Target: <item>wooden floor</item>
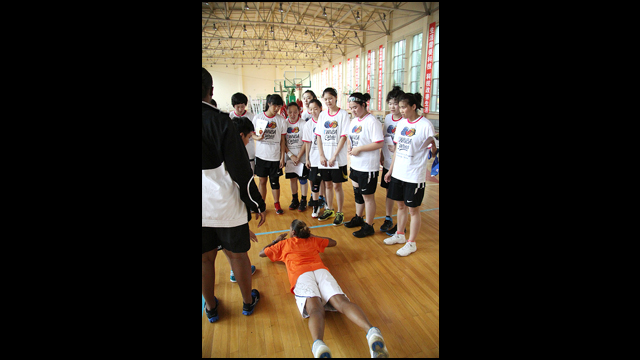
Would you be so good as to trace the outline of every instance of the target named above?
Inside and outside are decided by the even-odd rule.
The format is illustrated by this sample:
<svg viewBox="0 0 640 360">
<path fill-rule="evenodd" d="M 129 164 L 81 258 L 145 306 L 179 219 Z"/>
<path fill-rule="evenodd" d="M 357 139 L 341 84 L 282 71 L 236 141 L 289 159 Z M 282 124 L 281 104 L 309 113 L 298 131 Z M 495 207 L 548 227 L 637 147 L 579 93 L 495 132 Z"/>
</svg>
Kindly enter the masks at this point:
<svg viewBox="0 0 640 360">
<path fill-rule="evenodd" d="M 427 182 L 424 200 L 421 206 L 421 229 L 416 242 L 418 251 L 406 257 L 399 257 L 395 253 L 402 245 L 385 245 L 382 241 L 389 236 L 379 231 L 375 235 L 360 239 L 350 234 L 360 228 L 348 229 L 343 226 L 328 226 L 310 229 L 314 234 L 331 237 L 338 242 L 336 247 L 328 248 L 320 256 L 351 301 L 359 305 L 373 325 L 380 328 L 391 357 L 439 357 L 439 175 Z M 267 222 L 258 229 L 255 219 L 250 222 L 251 230 L 257 234 L 278 231 L 272 234 L 258 235 L 259 243 L 253 243 L 249 253 L 252 264 L 258 268 L 252 279 L 252 288 L 260 290 L 261 298 L 252 316 L 242 316 L 242 300 L 237 284 L 229 282 L 230 265 L 222 253 L 217 255 L 215 295 L 220 301 L 218 322 L 211 324 L 202 312 L 202 357 L 313 357 L 311 347 L 313 342 L 308 327 L 308 320 L 301 317 L 291 292 L 284 263 L 258 257 L 258 252 L 278 235 L 288 229 L 291 221 L 297 218 L 306 222 L 309 226 L 326 225 L 334 219 L 322 222 L 311 217 L 311 209 L 301 212 L 287 210 L 291 199 L 290 181 L 282 176 L 280 180 L 281 190 L 280 201 L 285 214 L 275 215 L 271 190 L 267 187 Z M 370 357 L 364 331 L 347 319 L 345 315 L 335 312 L 326 312 L 324 342 L 330 347 L 333 357 Z M 355 206 L 351 180 L 343 183 L 345 222 L 355 215 Z M 376 193 L 376 218 L 374 227 L 377 231 L 384 221 L 385 189 L 378 186 Z M 407 223 L 407 239 L 410 232 Z M 392 220 L 397 224 L 397 215 Z M 398 208 L 394 205 L 394 216 Z"/>
</svg>

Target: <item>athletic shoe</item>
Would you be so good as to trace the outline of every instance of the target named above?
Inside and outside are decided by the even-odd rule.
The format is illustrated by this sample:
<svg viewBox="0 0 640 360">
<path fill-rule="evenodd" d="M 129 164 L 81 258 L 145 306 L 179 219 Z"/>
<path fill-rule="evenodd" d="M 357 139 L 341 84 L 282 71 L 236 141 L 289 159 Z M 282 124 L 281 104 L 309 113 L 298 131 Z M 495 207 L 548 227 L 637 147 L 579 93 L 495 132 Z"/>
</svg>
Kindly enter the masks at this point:
<svg viewBox="0 0 640 360">
<path fill-rule="evenodd" d="M 354 216 L 350 221 L 344 223 L 344 226 L 347 228 L 353 228 L 358 226 L 362 226 L 365 223 L 363 217 L 361 217 L 356 214 L 355 218 Z"/>
<path fill-rule="evenodd" d="M 390 231 L 393 226 L 393 221 L 391 220 L 387 220 L 385 219 L 383 224 L 380 228 L 380 231 L 385 232 Z M 396 224 L 396 228 L 397 230 L 397 226 Z"/>
<path fill-rule="evenodd" d="M 401 256 L 407 256 L 416 251 L 417 251 L 417 248 L 415 242 L 407 242 L 403 247 L 396 252 L 396 255 Z"/>
<path fill-rule="evenodd" d="M 371 327 L 368 332 L 366 337 L 368 342 L 371 355 L 372 358 L 389 358 L 389 354 L 388 352 L 382 336 L 379 329 L 375 327 Z"/>
<path fill-rule="evenodd" d="M 321 340 L 315 340 L 312 346 L 312 351 L 314 355 L 315 358 L 331 358 L 331 353 L 329 347 Z"/>
<path fill-rule="evenodd" d="M 293 199 L 291 204 L 289 206 L 289 210 L 294 210 L 299 208 L 300 202 L 299 203 L 298 199 Z"/>
<path fill-rule="evenodd" d="M 324 208 L 326 209 L 327 205 L 326 199 L 324 197 L 320 196 L 318 200 L 319 203 L 318 204 L 319 207 Z"/>
<path fill-rule="evenodd" d="M 333 210 L 325 209 L 324 213 L 317 218 L 321 221 L 324 221 L 332 217 L 335 217 L 335 211 Z"/>
<path fill-rule="evenodd" d="M 281 215 L 285 212 L 281 209 L 279 202 L 278 203 L 274 203 L 274 207 L 276 211 L 276 214 Z"/>
<path fill-rule="evenodd" d="M 298 208 L 298 211 L 301 212 L 305 210 L 306 210 L 307 206 L 307 202 L 306 200 L 302 200 L 301 199 L 300 204 Z"/>
<path fill-rule="evenodd" d="M 237 282 L 235 278 L 233 270 L 230 270 L 230 280 L 231 282 L 235 283 Z M 255 273 L 256 269 L 257 268 L 253 265 L 251 265 L 251 275 L 253 275 Z"/>
<path fill-rule="evenodd" d="M 341 212 L 337 212 L 334 219 L 333 224 L 334 226 L 338 226 L 343 224 L 344 216 L 345 215 Z"/>
<path fill-rule="evenodd" d="M 392 227 L 394 228 L 389 229 L 386 233 L 387 235 L 392 236 L 397 232 L 397 224 Z M 405 226 L 404 232 L 406 233 L 406 228 Z"/>
<path fill-rule="evenodd" d="M 362 226 L 360 230 L 357 231 L 352 233 L 355 236 L 359 238 L 375 234 L 375 229 L 374 231 L 373 225 L 370 225 L 365 222 Z"/>
<path fill-rule="evenodd" d="M 317 218 L 318 216 L 319 211 L 319 207 L 314 205 L 313 207 L 312 214 L 312 218 Z"/>
<path fill-rule="evenodd" d="M 242 314 L 247 316 L 252 314 L 256 305 L 260 298 L 260 295 L 257 289 L 252 289 L 251 293 L 253 301 L 253 303 L 251 304 L 245 304 L 243 301 L 243 309 Z"/>
<path fill-rule="evenodd" d="M 388 238 L 383 241 L 386 245 L 401 244 L 406 242 L 406 239 L 404 234 L 398 235 L 397 233 L 395 234 L 389 238 Z"/>
<path fill-rule="evenodd" d="M 214 296 L 215 301 L 216 299 L 216 304 L 215 308 L 211 310 L 207 310 L 206 307 L 206 301 L 205 304 L 205 312 L 210 323 L 216 322 L 219 318 L 219 316 L 217 312 L 218 303 L 218 299 Z"/>
</svg>

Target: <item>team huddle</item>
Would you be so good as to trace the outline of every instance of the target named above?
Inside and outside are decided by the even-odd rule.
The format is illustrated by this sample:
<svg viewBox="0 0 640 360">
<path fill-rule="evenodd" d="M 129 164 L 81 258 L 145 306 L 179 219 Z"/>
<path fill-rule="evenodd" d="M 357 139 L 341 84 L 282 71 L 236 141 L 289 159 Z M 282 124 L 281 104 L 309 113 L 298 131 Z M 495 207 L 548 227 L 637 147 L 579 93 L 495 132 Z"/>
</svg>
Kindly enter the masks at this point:
<svg viewBox="0 0 640 360">
<path fill-rule="evenodd" d="M 251 276 L 257 270 L 246 255 L 251 246 L 250 241 L 259 242 L 256 236 L 249 228 L 248 223 L 255 212 L 259 228 L 265 221 L 267 181 L 271 188 L 276 214 L 281 215 L 279 178 L 283 173 L 290 182 L 292 199 L 289 209 L 302 212 L 311 207 L 311 216 L 322 222 L 333 218 L 333 225 L 343 225 L 348 228 L 361 227 L 352 234 L 360 238 L 374 234 L 373 222 L 376 209 L 375 194 L 378 181 L 386 191 L 386 218 L 380 229 L 391 236 L 383 241 L 387 245 L 406 244 L 395 253 L 400 256 L 407 256 L 416 251 L 415 239 L 420 229 L 420 206 L 424 197 L 427 163 L 432 148 L 437 153 L 434 128 L 430 121 L 416 113 L 421 107 L 421 95 L 405 93 L 397 86 L 386 97 L 391 113 L 386 116 L 383 125 L 366 110 L 370 94 L 352 93 L 347 100 L 353 117 L 336 105 L 337 93 L 333 88 L 324 89 L 322 96 L 327 109 L 310 89 L 303 94 L 303 110 L 295 101 L 287 104 L 287 119 L 280 115 L 280 109 L 285 105 L 280 95 L 268 95 L 263 113 L 253 115 L 247 110 L 248 98 L 240 92 L 232 96 L 233 113 L 227 115 L 212 105 L 213 88 L 211 75 L 202 68 L 202 216 L 202 289 L 205 310 L 209 323 L 218 321 L 219 300 L 215 295 L 215 259 L 218 251 L 223 251 L 231 267 L 230 281 L 237 282 L 243 299 L 243 315 L 251 315 L 260 299 L 260 291 L 251 288 Z M 288 234 L 282 234 L 261 250 L 258 256 L 285 263 L 290 284 L 301 316 L 309 319 L 308 326 L 314 340 L 311 350 L 316 358 L 331 357 L 331 350 L 323 341 L 325 311 L 339 311 L 364 331 L 372 358 L 390 356 L 380 330 L 370 323 L 362 308 L 350 301 L 318 254 L 337 245 L 337 240 L 312 234 L 308 225 L 297 219 L 292 222 Z M 351 180 L 356 206 L 355 217 L 344 222 L 344 195 L 342 183 Z M 412 216 L 409 239 L 404 234 L 409 212 Z M 397 206 L 398 223 L 394 226 L 391 218 L 394 202 Z M 384 168 L 380 180 L 379 169 L 381 164 Z M 312 198 L 307 199 L 309 186 Z M 254 175 L 258 177 L 258 186 L 254 180 Z M 298 186 L 302 195 L 298 200 Z"/>
<path fill-rule="evenodd" d="M 233 111 L 229 116 L 239 122 L 250 122 L 254 129 L 255 146 L 250 142 L 246 146 L 250 161 L 255 161 L 255 174 L 258 178 L 260 194 L 265 198 L 267 181 L 271 187 L 276 215 L 285 213 L 280 204 L 280 189 L 279 178 L 283 173 L 290 181 L 292 200 L 288 210 L 304 211 L 310 206 L 313 218 L 323 221 L 333 218 L 333 225 L 344 225 L 348 228 L 361 227 L 352 235 L 362 237 L 374 235 L 373 221 L 376 209 L 375 196 L 381 164 L 383 168 L 379 185 L 386 189 L 385 220 L 380 229 L 392 237 L 383 240 L 386 245 L 406 244 L 396 252 L 400 256 L 407 256 L 416 251 L 415 238 L 419 230 L 420 220 L 418 208 L 423 200 L 427 171 L 428 152 L 436 148 L 434 127 L 430 121 L 417 113 L 421 107 L 421 94 L 404 93 L 398 86 L 388 93 L 386 100 L 391 113 L 386 116 L 383 125 L 366 109 L 370 94 L 352 93 L 347 100 L 353 117 L 336 105 L 337 93 L 334 88 L 326 88 L 322 95 L 326 110 L 313 91 L 307 90 L 302 97 L 304 110 L 295 101 L 287 104 L 287 119 L 280 114 L 281 107 L 286 106 L 278 94 L 268 95 L 264 112 L 254 115 L 246 110 L 248 99 L 243 93 L 237 93 L 232 96 Z M 349 179 L 352 183 L 356 207 L 355 215 L 349 222 L 344 219 L 344 192 L 341 184 Z M 398 223 L 394 226 L 391 218 L 394 202 L 398 205 Z M 410 236 L 407 240 L 404 234 L 409 212 L 412 217 Z M 311 199 L 307 199 L 309 184 L 311 188 Z M 347 169 L 347 157 L 352 165 Z M 298 186 L 302 196 L 298 200 Z"/>
</svg>

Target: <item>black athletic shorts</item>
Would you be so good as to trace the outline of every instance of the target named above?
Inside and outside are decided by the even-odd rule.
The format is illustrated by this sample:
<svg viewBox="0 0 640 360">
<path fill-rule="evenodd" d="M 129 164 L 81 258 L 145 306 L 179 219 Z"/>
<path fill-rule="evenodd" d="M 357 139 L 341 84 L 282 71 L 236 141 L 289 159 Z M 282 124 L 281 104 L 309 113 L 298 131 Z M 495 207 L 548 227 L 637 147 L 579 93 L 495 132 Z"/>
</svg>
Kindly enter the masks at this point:
<svg viewBox="0 0 640 360">
<path fill-rule="evenodd" d="M 212 250 L 219 249 L 219 246 L 234 253 L 240 253 L 247 252 L 251 246 L 250 242 L 249 225 L 247 222 L 246 224 L 230 228 L 226 228 L 202 227 L 202 254 Z"/>
<path fill-rule="evenodd" d="M 396 201 L 404 201 L 405 205 L 409 207 L 416 207 L 421 206 L 424 195 L 425 187 L 425 183 L 421 183 L 419 184 L 406 182 L 396 179 L 392 175 L 387 194 L 387 197 Z"/>
<path fill-rule="evenodd" d="M 255 175 L 259 177 L 278 177 L 282 175 L 284 171 L 280 167 L 280 161 L 271 161 L 263 160 L 257 157 L 255 159 Z"/>
<path fill-rule="evenodd" d="M 311 167 L 309 171 L 308 178 L 311 181 L 315 184 L 318 183 L 318 184 L 322 181 L 320 171 L 318 168 L 319 167 Z"/>
<path fill-rule="evenodd" d="M 374 194 L 377 188 L 377 179 L 380 171 L 368 172 L 361 172 L 352 168 L 350 170 L 349 178 L 354 181 L 358 183 L 362 195 L 369 195 Z"/>
<path fill-rule="evenodd" d="M 380 186 L 383 188 L 388 189 L 389 185 L 389 183 L 384 180 L 385 176 L 388 172 L 389 170 L 383 167 L 381 179 L 380 177 Z"/>
<path fill-rule="evenodd" d="M 322 181 L 330 181 L 336 183 L 341 183 L 347 181 L 348 177 L 347 169 L 347 165 L 338 167 L 340 169 L 319 169 L 321 175 Z"/>
<path fill-rule="evenodd" d="M 310 170 L 308 169 L 307 169 L 306 165 L 303 165 L 303 171 L 302 176 L 298 176 L 298 174 L 294 172 L 290 173 L 285 173 L 285 177 L 286 179 L 297 178 L 304 180 L 304 179 L 308 179 Z"/>
</svg>

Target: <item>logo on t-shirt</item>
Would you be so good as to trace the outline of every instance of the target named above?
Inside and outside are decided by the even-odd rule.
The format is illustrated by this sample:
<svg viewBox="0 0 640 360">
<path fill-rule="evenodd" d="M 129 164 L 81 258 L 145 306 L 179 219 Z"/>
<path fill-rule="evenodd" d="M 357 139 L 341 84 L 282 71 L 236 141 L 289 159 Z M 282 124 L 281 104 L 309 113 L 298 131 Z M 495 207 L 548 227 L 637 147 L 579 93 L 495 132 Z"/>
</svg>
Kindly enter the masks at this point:
<svg viewBox="0 0 640 360">
<path fill-rule="evenodd" d="M 401 135 L 402 135 L 410 137 L 414 135 L 415 135 L 416 131 L 415 128 L 408 129 L 410 128 L 406 127 L 402 130 Z"/>
<path fill-rule="evenodd" d="M 387 129 L 387 133 L 390 134 L 395 134 L 396 128 L 397 127 L 393 125 L 389 125 L 389 127 Z"/>
<path fill-rule="evenodd" d="M 299 132 L 299 128 L 297 127 L 293 127 L 295 128 L 288 127 L 287 129 L 287 133 L 291 134 L 293 133 L 297 133 Z"/>
<path fill-rule="evenodd" d="M 274 129 L 276 128 L 276 123 L 274 122 L 270 122 L 269 124 L 268 122 L 267 128 Z"/>
<path fill-rule="evenodd" d="M 357 134 L 361 132 L 362 130 L 362 126 L 354 126 L 354 129 L 353 127 L 352 132 Z"/>
<path fill-rule="evenodd" d="M 329 122 L 331 121 L 327 121 L 324 123 L 324 127 L 327 128 L 336 128 L 338 125 L 337 121 L 333 120 L 335 121 Z"/>
</svg>

